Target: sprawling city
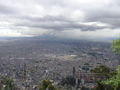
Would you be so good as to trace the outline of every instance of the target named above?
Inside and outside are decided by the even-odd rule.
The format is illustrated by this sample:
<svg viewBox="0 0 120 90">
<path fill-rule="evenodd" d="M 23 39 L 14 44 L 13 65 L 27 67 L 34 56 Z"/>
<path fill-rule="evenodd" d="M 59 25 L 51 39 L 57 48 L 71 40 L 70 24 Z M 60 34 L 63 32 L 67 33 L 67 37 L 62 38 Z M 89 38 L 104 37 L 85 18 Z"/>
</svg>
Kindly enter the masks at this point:
<svg viewBox="0 0 120 90">
<path fill-rule="evenodd" d="M 43 80 L 50 80 L 56 84 L 56 85 L 60 83 L 64 77 L 65 78 L 71 76 L 75 77 L 75 79 L 79 79 L 84 81 L 80 83 L 78 88 L 80 88 L 81 84 L 81 83 L 85 83 L 82 85 L 91 88 L 93 87 L 98 83 L 93 80 L 90 78 L 94 78 L 93 73 L 91 73 L 91 69 L 93 69 L 101 65 L 108 66 L 111 70 L 115 70 L 116 68 L 119 64 L 119 60 L 120 56 L 118 54 L 114 54 L 111 49 L 111 43 L 109 42 L 102 42 L 82 41 L 83 40 L 75 41 L 67 41 L 63 40 L 59 41 L 53 40 L 43 40 L 31 38 L 30 39 L 26 38 L 28 39 L 9 39 L 2 39 L 0 42 L 1 43 L 0 48 L 0 62 L 1 60 L 0 67 L 0 75 L 6 77 L 12 78 L 16 85 L 20 88 L 30 88 L 24 90 L 34 90 L 33 88 L 38 86 L 39 82 Z"/>
</svg>

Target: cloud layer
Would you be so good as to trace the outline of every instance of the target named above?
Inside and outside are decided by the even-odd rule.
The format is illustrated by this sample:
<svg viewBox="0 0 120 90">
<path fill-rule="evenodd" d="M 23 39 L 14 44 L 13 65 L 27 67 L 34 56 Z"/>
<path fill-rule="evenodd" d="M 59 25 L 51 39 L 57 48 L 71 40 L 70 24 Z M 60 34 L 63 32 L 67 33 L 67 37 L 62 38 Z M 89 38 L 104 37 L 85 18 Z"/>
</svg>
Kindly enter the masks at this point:
<svg viewBox="0 0 120 90">
<path fill-rule="evenodd" d="M 39 36 L 43 36 L 47 35 L 48 36 L 52 36 L 61 38 L 76 39 L 96 39 L 113 38 L 119 36 L 120 30 L 120 5 L 120 1 L 118 0 L 0 0 L 0 36 L 4 37 L 5 36 L 20 37 Z"/>
</svg>

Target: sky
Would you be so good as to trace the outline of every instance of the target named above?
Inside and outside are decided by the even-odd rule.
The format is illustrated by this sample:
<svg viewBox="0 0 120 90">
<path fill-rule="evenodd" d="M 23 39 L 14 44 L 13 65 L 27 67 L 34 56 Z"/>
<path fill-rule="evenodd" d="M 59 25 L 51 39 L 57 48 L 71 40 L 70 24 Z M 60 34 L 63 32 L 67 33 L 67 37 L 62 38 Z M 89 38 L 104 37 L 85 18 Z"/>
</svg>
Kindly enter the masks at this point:
<svg viewBox="0 0 120 90">
<path fill-rule="evenodd" d="M 38 36 L 36 37 L 45 36 L 66 39 L 78 39 L 102 40 L 114 38 L 118 37 L 120 34 L 120 0 L 0 0 L 0 37 L 33 37 Z"/>
</svg>

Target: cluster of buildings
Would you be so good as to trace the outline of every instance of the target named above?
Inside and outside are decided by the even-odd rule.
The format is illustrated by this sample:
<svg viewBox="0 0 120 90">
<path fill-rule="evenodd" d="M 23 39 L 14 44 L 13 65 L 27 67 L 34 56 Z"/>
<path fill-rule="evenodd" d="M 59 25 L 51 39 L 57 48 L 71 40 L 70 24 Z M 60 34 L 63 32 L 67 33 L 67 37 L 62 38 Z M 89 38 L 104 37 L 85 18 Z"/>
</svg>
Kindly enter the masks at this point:
<svg viewBox="0 0 120 90">
<path fill-rule="evenodd" d="M 86 71 L 81 69 L 80 68 L 77 72 L 74 66 L 73 69 L 73 78 L 74 76 L 76 83 L 75 81 L 76 86 L 74 87 L 78 90 L 83 87 L 88 88 L 92 88 L 96 87 L 97 83 L 97 81 L 105 79 L 105 77 L 103 76 L 99 76 L 96 74 L 89 71 Z"/>
</svg>

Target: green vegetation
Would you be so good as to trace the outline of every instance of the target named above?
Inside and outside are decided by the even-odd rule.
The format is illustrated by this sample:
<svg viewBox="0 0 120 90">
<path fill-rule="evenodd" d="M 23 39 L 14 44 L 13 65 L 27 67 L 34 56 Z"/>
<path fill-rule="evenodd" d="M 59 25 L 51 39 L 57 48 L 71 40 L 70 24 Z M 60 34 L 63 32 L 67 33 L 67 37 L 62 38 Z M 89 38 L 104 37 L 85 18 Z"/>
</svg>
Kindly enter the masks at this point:
<svg viewBox="0 0 120 90">
<path fill-rule="evenodd" d="M 58 84 L 61 88 L 61 90 L 75 90 L 72 88 L 74 88 L 76 84 L 76 81 L 74 77 L 75 76 L 69 75 L 67 76 L 61 80 L 59 84 Z"/>
<path fill-rule="evenodd" d="M 120 39 L 116 39 L 118 40 L 114 40 L 112 44 L 112 46 L 113 52 L 118 53 L 120 53 Z"/>
<path fill-rule="evenodd" d="M 43 80 L 39 86 L 39 90 L 58 90 L 58 89 L 54 87 L 50 81 L 51 80 Z"/>
<path fill-rule="evenodd" d="M 60 84 L 63 86 L 66 86 L 64 85 L 69 86 L 75 86 L 75 78 L 72 76 L 67 76 L 61 80 Z"/>
<path fill-rule="evenodd" d="M 100 82 L 102 83 L 102 84 L 111 86 L 111 87 L 115 89 L 113 90 L 120 90 L 120 67 L 119 65 L 117 71 L 116 69 L 117 73 L 117 74 L 111 78 L 105 81 Z"/>
<path fill-rule="evenodd" d="M 111 77 L 116 74 L 116 72 L 111 70 L 109 67 L 102 65 L 100 65 L 100 66 L 90 70 L 92 71 L 90 72 L 94 73 L 99 77 L 103 77 L 102 80 L 103 78 L 107 79 Z"/>
<path fill-rule="evenodd" d="M 120 90 L 120 66 L 118 66 L 118 69 L 116 71 L 117 74 L 112 76 L 111 78 L 105 81 L 100 82 L 102 83 L 102 84 L 111 86 L 114 90 Z M 113 51 L 116 53 L 120 53 L 120 39 L 116 39 L 118 40 L 114 40 L 112 46 Z"/>
<path fill-rule="evenodd" d="M 100 81 L 99 80 L 97 87 L 92 90 L 120 90 L 120 65 L 116 71 L 116 72 L 117 73 L 110 78 L 106 80 Z"/>
<path fill-rule="evenodd" d="M 16 90 L 15 84 L 14 83 L 12 79 L 7 77 L 0 76 L 1 81 L 0 86 L 0 90 Z"/>
</svg>

